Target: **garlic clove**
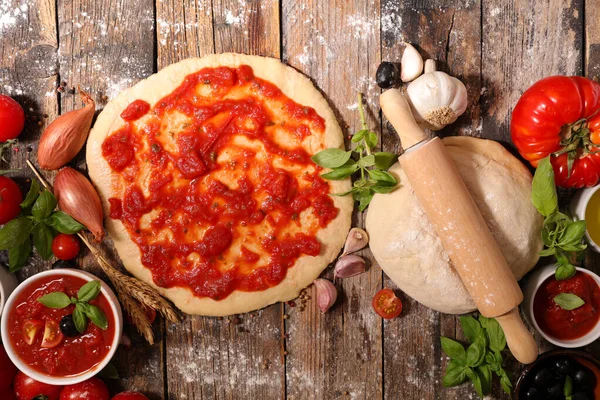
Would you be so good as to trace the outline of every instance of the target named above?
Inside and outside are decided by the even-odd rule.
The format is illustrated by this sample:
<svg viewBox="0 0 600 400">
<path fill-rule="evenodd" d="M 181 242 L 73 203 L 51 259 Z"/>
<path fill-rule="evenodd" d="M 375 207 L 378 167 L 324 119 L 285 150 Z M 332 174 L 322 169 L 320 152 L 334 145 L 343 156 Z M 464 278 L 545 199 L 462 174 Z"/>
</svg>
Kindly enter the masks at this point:
<svg viewBox="0 0 600 400">
<path fill-rule="evenodd" d="M 428 59 L 425 61 L 424 68 L 424 72 L 425 74 L 437 71 L 436 65 L 436 61 L 432 59 Z"/>
<path fill-rule="evenodd" d="M 355 252 L 363 248 L 367 245 L 369 240 L 368 235 L 363 229 L 355 227 L 350 230 L 345 243 L 343 252 L 342 256 L 351 253 Z"/>
<path fill-rule="evenodd" d="M 317 304 L 320 310 L 324 313 L 328 311 L 335 302 L 337 298 L 337 290 L 333 284 L 333 283 L 325 279 L 320 278 L 313 281 L 316 288 L 316 292 Z"/>
<path fill-rule="evenodd" d="M 401 80 L 406 83 L 415 79 L 421 75 L 423 71 L 423 59 L 415 47 L 408 43 L 407 43 L 401 59 Z"/>
<path fill-rule="evenodd" d="M 356 255 L 346 255 L 339 258 L 335 265 L 334 270 L 334 278 L 346 278 L 355 276 L 360 274 L 366 271 L 366 264 L 365 260 L 361 257 Z"/>
</svg>

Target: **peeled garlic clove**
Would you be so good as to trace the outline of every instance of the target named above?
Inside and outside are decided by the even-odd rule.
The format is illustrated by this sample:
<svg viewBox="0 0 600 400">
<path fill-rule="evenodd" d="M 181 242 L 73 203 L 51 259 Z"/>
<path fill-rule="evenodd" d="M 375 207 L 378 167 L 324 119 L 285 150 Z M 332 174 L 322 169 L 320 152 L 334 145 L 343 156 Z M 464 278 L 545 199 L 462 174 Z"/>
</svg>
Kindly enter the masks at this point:
<svg viewBox="0 0 600 400">
<path fill-rule="evenodd" d="M 401 59 L 401 80 L 406 83 L 415 79 L 421 75 L 423 71 L 423 59 L 415 47 L 408 43 L 407 43 Z"/>
<path fill-rule="evenodd" d="M 62 211 L 68 214 L 92 232 L 96 241 L 99 242 L 104 238 L 103 221 L 103 211 L 99 196 L 92 184 L 85 176 L 72 168 L 66 167 L 61 170 L 56 176 L 54 184 L 54 193 L 57 199 L 58 204 Z"/>
<path fill-rule="evenodd" d="M 350 230 L 347 237 L 344 247 L 343 254 L 344 255 L 355 252 L 363 248 L 367 245 L 369 240 L 368 235 L 363 229 L 354 227 Z"/>
<path fill-rule="evenodd" d="M 366 263 L 363 258 L 355 255 L 346 255 L 339 258 L 335 265 L 334 270 L 334 278 L 346 278 L 355 276 L 365 272 L 366 268 Z"/>
<path fill-rule="evenodd" d="M 429 73 L 434 72 L 437 70 L 436 67 L 436 61 L 432 59 L 427 59 L 425 62 L 424 68 L 424 72 L 425 74 Z"/>
<path fill-rule="evenodd" d="M 95 110 L 95 102 L 87 92 L 80 90 L 80 94 L 85 104 L 83 108 L 69 112 L 60 116 L 56 119 L 46 128 L 41 137 L 38 147 L 38 164 L 42 169 L 51 170 L 55 170 L 65 165 L 74 158 L 84 145 L 89 133 Z"/>
<path fill-rule="evenodd" d="M 325 279 L 320 278 L 313 281 L 316 288 L 316 292 L 317 304 L 322 313 L 326 313 L 335 302 L 337 298 L 337 290 L 333 284 L 333 283 Z"/>
</svg>

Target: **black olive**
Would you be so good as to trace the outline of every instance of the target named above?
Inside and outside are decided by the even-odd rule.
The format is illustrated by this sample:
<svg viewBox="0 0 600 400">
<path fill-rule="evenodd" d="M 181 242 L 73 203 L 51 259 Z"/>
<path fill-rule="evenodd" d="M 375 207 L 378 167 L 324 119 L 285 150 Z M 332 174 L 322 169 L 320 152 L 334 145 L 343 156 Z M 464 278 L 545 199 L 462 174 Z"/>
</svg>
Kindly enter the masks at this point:
<svg viewBox="0 0 600 400">
<path fill-rule="evenodd" d="M 574 389 L 578 391 L 582 390 L 593 389 L 596 385 L 596 378 L 594 373 L 589 369 L 583 365 L 579 365 L 573 376 L 572 375 Z"/>
<path fill-rule="evenodd" d="M 60 260 L 55 261 L 52 266 L 53 269 L 64 268 L 69 268 L 74 269 L 78 267 L 72 262 L 70 261 Z"/>
<path fill-rule="evenodd" d="M 571 400 L 593 400 L 594 398 L 594 396 L 586 393 L 584 392 L 576 392 L 578 393 L 574 393 L 571 397 Z"/>
<path fill-rule="evenodd" d="M 65 336 L 72 337 L 78 336 L 80 333 L 77 329 L 74 323 L 72 315 L 66 315 L 61 319 L 60 324 L 60 328 L 62 332 Z"/>
<path fill-rule="evenodd" d="M 388 62 L 382 62 L 377 69 L 376 74 L 376 82 L 379 87 L 384 89 L 396 86 L 398 85 L 400 77 L 400 73 L 398 65 L 394 63 Z"/>
<path fill-rule="evenodd" d="M 549 386 L 546 392 L 548 396 L 545 398 L 548 400 L 563 400 L 565 399 L 564 392 L 564 383 L 555 382 L 550 386 Z"/>
<path fill-rule="evenodd" d="M 572 376 L 577 368 L 578 364 L 571 359 L 567 358 L 558 358 L 553 364 L 554 369 L 558 372 L 559 375 L 566 377 L 567 375 Z"/>
<path fill-rule="evenodd" d="M 537 372 L 534 378 L 534 385 L 539 389 L 545 389 L 549 387 L 553 384 L 557 382 L 558 378 L 554 372 L 549 368 L 544 368 Z"/>
<path fill-rule="evenodd" d="M 543 400 L 543 397 L 539 390 L 534 387 L 530 387 L 526 392 L 525 395 L 525 399 L 530 400 Z"/>
</svg>

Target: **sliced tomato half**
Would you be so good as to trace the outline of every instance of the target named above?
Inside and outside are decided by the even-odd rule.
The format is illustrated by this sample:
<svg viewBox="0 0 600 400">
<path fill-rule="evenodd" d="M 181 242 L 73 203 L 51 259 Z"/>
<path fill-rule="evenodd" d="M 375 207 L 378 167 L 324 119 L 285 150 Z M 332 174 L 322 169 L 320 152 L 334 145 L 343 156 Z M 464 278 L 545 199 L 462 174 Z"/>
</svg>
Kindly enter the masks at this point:
<svg viewBox="0 0 600 400">
<path fill-rule="evenodd" d="M 30 319 L 23 324 L 22 331 L 24 341 L 29 345 L 33 344 L 38 334 L 38 332 L 42 332 L 44 327 L 44 323 L 40 320 Z"/>
<path fill-rule="evenodd" d="M 53 348 L 62 342 L 64 336 L 60 329 L 59 325 L 55 320 L 47 319 L 44 330 L 44 334 L 41 346 L 43 348 Z"/>
<path fill-rule="evenodd" d="M 374 309 L 378 315 L 385 319 L 391 319 L 396 317 L 401 314 L 402 308 L 402 303 L 400 299 L 396 296 L 394 292 L 390 289 L 385 288 L 379 291 L 373 298 L 372 305 Z"/>
</svg>

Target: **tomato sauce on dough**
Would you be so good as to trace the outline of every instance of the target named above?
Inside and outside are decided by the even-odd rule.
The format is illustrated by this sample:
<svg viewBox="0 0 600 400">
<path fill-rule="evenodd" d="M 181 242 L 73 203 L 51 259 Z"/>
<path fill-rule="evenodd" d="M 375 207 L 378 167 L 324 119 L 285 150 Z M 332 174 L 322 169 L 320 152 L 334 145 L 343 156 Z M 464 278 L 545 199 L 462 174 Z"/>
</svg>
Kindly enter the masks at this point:
<svg viewBox="0 0 600 400">
<path fill-rule="evenodd" d="M 320 175 L 321 169 L 310 160 L 311 154 L 306 149 L 318 145 L 313 154 L 324 148 L 325 121 L 313 108 L 300 105 L 289 98 L 274 84 L 256 77 L 249 65 L 235 68 L 221 67 L 203 69 L 187 76 L 178 88 L 148 109 L 138 100 L 127 108 L 123 125 L 107 137 L 102 145 L 102 155 L 118 178 L 114 195 L 109 200 L 111 218 L 121 221 L 140 250 L 142 264 L 151 271 L 155 283 L 162 287 L 188 287 L 195 296 L 223 300 L 234 291 L 261 291 L 279 284 L 302 255 L 318 256 L 322 245 L 315 236 L 339 214 L 330 195 L 330 185 Z"/>
</svg>

